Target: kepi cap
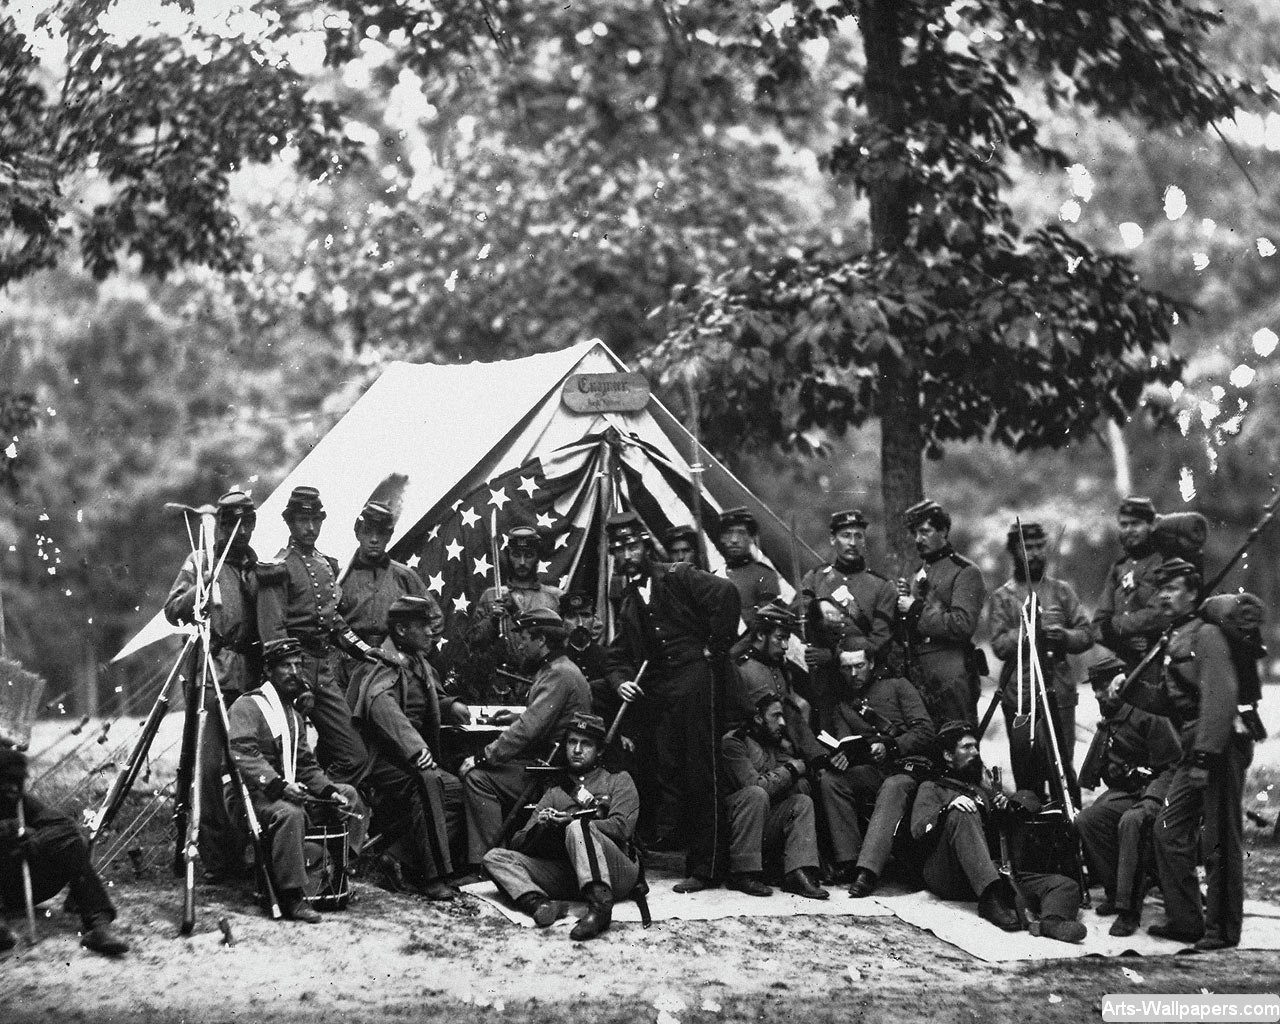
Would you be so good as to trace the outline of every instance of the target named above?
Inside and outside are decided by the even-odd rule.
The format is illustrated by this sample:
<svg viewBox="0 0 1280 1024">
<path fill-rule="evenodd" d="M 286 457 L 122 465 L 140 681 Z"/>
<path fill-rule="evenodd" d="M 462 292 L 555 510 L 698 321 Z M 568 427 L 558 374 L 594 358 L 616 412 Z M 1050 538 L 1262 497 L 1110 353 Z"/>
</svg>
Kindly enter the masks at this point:
<svg viewBox="0 0 1280 1024">
<path fill-rule="evenodd" d="M 396 521 L 396 516 L 390 507 L 385 503 L 373 500 L 366 502 L 356 520 L 357 525 L 362 524 L 375 528 L 394 528 Z"/>
<path fill-rule="evenodd" d="M 1150 522 L 1154 522 L 1156 515 L 1156 509 L 1151 498 L 1139 496 L 1129 496 L 1122 500 L 1118 509 L 1118 515 L 1124 515 Z"/>
<path fill-rule="evenodd" d="M 860 509 L 850 509 L 836 512 L 831 515 L 829 526 L 830 532 L 834 534 L 844 529 L 852 527 L 864 530 L 868 528 L 868 521 Z"/>
<path fill-rule="evenodd" d="M 263 645 L 263 661 L 266 666 L 270 667 L 287 657 L 302 654 L 302 644 L 295 638 L 287 637 L 266 641 Z"/>
<path fill-rule="evenodd" d="M 718 530 L 722 532 L 736 526 L 744 526 L 751 535 L 756 535 L 758 531 L 758 523 L 755 516 L 744 506 L 722 510 L 718 518 Z"/>
<path fill-rule="evenodd" d="M 602 744 L 607 734 L 605 722 L 600 716 L 584 712 L 574 712 L 565 730 L 566 735 L 572 731 L 589 737 Z"/>
<path fill-rule="evenodd" d="M 283 513 L 285 519 L 294 513 L 310 513 L 323 515 L 324 511 L 318 489 L 308 486 L 298 486 L 293 488 Z"/>
</svg>

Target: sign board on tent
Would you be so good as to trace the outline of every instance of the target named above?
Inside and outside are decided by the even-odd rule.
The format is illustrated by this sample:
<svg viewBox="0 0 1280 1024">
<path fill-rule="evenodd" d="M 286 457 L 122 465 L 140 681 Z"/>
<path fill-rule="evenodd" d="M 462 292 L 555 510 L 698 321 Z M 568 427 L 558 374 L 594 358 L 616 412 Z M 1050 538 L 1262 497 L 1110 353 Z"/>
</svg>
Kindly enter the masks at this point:
<svg viewBox="0 0 1280 1024">
<path fill-rule="evenodd" d="M 641 373 L 619 373 L 584 373 L 569 376 L 562 391 L 562 402 L 571 411 L 581 413 L 616 412 L 640 412 L 648 405 L 650 394 L 648 382 Z"/>
</svg>

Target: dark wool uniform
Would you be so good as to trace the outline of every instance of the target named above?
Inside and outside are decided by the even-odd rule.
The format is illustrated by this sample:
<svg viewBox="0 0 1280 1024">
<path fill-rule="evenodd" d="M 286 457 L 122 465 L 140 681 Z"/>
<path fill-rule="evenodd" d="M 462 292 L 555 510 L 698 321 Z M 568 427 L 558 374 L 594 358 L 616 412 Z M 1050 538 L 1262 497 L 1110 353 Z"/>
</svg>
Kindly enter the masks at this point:
<svg viewBox="0 0 1280 1024">
<path fill-rule="evenodd" d="M 838 656 L 841 651 L 864 650 L 873 664 L 877 662 L 882 651 L 890 641 L 896 616 L 897 590 L 892 582 L 866 567 L 865 560 L 859 559 L 826 565 L 805 574 L 800 583 L 800 593 L 791 607 L 798 613 L 807 615 L 808 643 L 830 654 L 810 670 L 814 702 L 820 716 L 829 713 L 836 700 L 841 685 L 838 673 Z M 823 613 L 824 601 L 840 611 L 840 625 L 831 624 Z M 804 591 L 812 591 L 813 597 L 805 596 Z"/>
<path fill-rule="evenodd" d="M 589 685 L 576 665 L 564 653 L 551 655 L 537 668 L 524 711 L 498 737 L 487 745 L 477 759 L 477 766 L 467 773 L 462 780 L 466 806 L 469 859 L 471 863 L 480 863 L 485 853 L 494 847 L 500 835 L 504 811 L 510 807 L 527 786 L 525 766 L 546 759 L 576 713 L 590 713 L 591 697 Z"/>
<path fill-rule="evenodd" d="M 283 797 L 287 776 L 285 751 L 292 751 L 294 781 L 303 784 L 311 794 L 325 799 L 338 792 L 347 799 L 351 812 L 363 815 L 364 808 L 353 786 L 335 783 L 321 770 L 306 738 L 305 723 L 289 703 L 280 699 L 269 682 L 239 698 L 230 709 L 229 726 L 232 755 L 245 781 L 265 837 L 269 840 L 272 876 L 279 890 L 302 890 L 307 878 L 304 849 L 304 839 L 310 816 L 306 808 Z M 281 702 L 283 733 L 275 735 L 266 710 L 273 696 Z M 364 840 L 363 822 L 351 821 L 349 845 L 357 853 Z"/>
<path fill-rule="evenodd" d="M 407 810 L 409 835 L 389 850 L 398 860 L 417 866 L 428 883 L 454 871 L 451 846 L 463 833 L 463 802 L 461 781 L 441 767 L 439 679 L 423 653 L 398 650 L 390 638 L 383 641 L 382 650 L 389 655 L 400 653 L 403 664 L 395 668 L 382 664 L 366 664 L 358 669 L 352 685 L 353 717 L 371 754 L 365 783 L 376 791 L 375 810 L 381 811 L 382 801 L 388 801 L 393 815 Z M 429 750 L 436 765 L 422 770 L 413 763 L 424 749 Z"/>
<path fill-rule="evenodd" d="M 242 551 L 230 550 L 217 576 L 216 602 L 209 615 L 215 668 L 227 707 L 243 693 L 257 686 L 263 671 L 257 621 L 257 557 L 251 548 Z M 200 760 L 201 810 L 198 847 L 203 866 L 213 875 L 225 874 L 243 868 L 243 853 L 247 838 L 235 824 L 224 799 L 223 780 L 226 741 L 221 716 L 212 705 L 213 691 L 206 692 L 206 728 Z M 165 618 L 175 626 L 193 623 L 196 594 L 195 556 L 189 554 L 173 584 L 164 605 Z M 188 678 L 194 681 L 199 675 L 192 669 Z"/>
<path fill-rule="evenodd" d="M 901 766 L 907 757 L 931 757 L 937 732 L 918 693 L 907 680 L 899 678 L 875 678 L 854 698 L 837 703 L 822 727 L 838 739 L 858 735 L 875 737 L 887 747 L 887 759 L 880 764 L 852 764 L 845 772 L 824 771 L 818 785 L 836 863 L 856 862 L 856 866 L 881 876 L 891 854 L 894 841 L 919 782 Z M 860 812 L 870 817 L 864 839 L 858 820 Z"/>
<path fill-rule="evenodd" d="M 797 691 L 795 677 L 799 671 L 783 656 L 771 658 L 752 646 L 734 658 L 734 672 L 730 675 L 725 720 L 730 732 L 751 722 L 761 699 L 767 695 L 776 695 L 782 700 L 788 738 L 806 762 L 827 752 L 814 736 L 810 703 Z"/>
<path fill-rule="evenodd" d="M 544 609 L 558 612 L 563 593 L 557 588 L 538 581 L 504 580 L 504 586 L 515 606 L 514 613 L 508 607 L 501 618 L 507 634 L 514 630 L 514 619 L 527 612 Z M 492 614 L 499 603 L 498 591 L 491 587 L 483 591 L 477 601 L 472 613 L 472 636 L 474 641 L 482 645 L 492 645 L 499 639 L 500 629 Z"/>
<path fill-rule="evenodd" d="M 1150 848 L 1152 828 L 1172 782 L 1174 764 L 1182 757 L 1179 738 L 1168 720 L 1126 704 L 1100 724 L 1080 770 L 1080 785 L 1091 790 L 1105 783 L 1108 788 L 1076 817 L 1076 824 L 1093 877 L 1102 883 L 1107 898 L 1122 912 L 1139 913 L 1145 893 L 1144 872 Z"/>
<path fill-rule="evenodd" d="M 1067 630 L 1063 641 L 1051 644 L 1042 636 L 1037 635 L 1037 644 L 1050 701 L 1056 706 L 1054 725 L 1058 744 L 1070 784 L 1074 782 L 1075 729 L 1078 688 L 1067 655 L 1083 653 L 1094 644 L 1089 620 L 1073 588 L 1065 581 L 1046 576 L 1034 585 L 1042 621 L 1055 621 Z M 1004 687 L 1001 706 L 1007 729 L 1011 734 L 1019 705 L 1019 683 L 1013 679 L 1017 669 L 1017 656 L 1021 611 L 1031 592 L 1024 581 L 1010 579 L 992 593 L 988 607 L 992 652 L 1003 661 L 1000 680 Z M 1015 781 L 1020 789 L 1039 790 L 1043 780 L 1037 767 L 1014 763 Z M 1021 688 L 1023 713 L 1028 714 L 1033 698 L 1029 649 L 1024 640 Z"/>
<path fill-rule="evenodd" d="M 980 682 L 969 664 L 973 636 L 979 622 L 985 598 L 985 581 L 976 565 L 953 550 L 949 544 L 923 559 L 923 592 L 905 617 L 909 645 L 914 662 L 913 681 L 919 690 L 932 719 L 937 723 L 951 720 L 978 721 L 977 706 Z"/>
<path fill-rule="evenodd" d="M 921 783 L 912 811 L 911 832 L 926 852 L 923 873 L 927 889 L 945 900 L 973 900 L 1001 877 L 991 851 L 999 848 L 992 802 L 995 792 L 987 779 L 980 786 L 945 777 Z M 1081 895 L 1079 884 L 1063 875 L 1019 870 L 1014 864 L 1017 880 L 1033 909 L 1042 917 L 1057 917 L 1070 922 L 1077 918 Z M 1023 791 L 1009 796 L 1010 801 L 1028 814 L 1038 813 L 1041 804 L 1033 794 Z M 970 813 L 947 807 L 959 795 L 969 796 L 978 805 L 978 812 Z"/>
<path fill-rule="evenodd" d="M 342 582 L 339 610 L 347 624 L 360 638 L 371 646 L 379 647 L 388 635 L 387 614 L 391 606 L 398 598 L 407 596 L 425 599 L 435 606 L 428 626 L 433 633 L 438 632 L 443 622 L 443 615 L 418 573 L 401 563 L 386 557 L 376 562 L 367 562 L 358 551 Z"/>
<path fill-rule="evenodd" d="M 730 870 L 735 873 L 758 873 L 763 870 L 765 849 L 781 852 L 784 874 L 803 868 L 816 868 L 819 862 L 814 809 L 808 785 L 787 762 L 798 755 L 784 737 L 779 746 L 765 746 L 745 727 L 725 734 L 721 744 L 725 782 L 725 800 L 730 836 Z"/>
<path fill-rule="evenodd" d="M 626 772 L 611 772 L 596 766 L 581 778 L 567 772 L 561 782 L 544 793 L 536 807 L 572 812 L 598 806 L 602 816 L 575 820 L 564 826 L 536 822 L 537 810 L 526 825 L 514 836 L 508 848 L 494 848 L 484 856 L 484 864 L 496 884 L 514 900 L 530 892 L 554 899 L 577 898 L 585 887 L 595 882 L 610 886 L 615 900 L 626 899 L 639 879 L 639 864 L 632 854 L 634 834 L 639 813 L 639 797 L 632 779 Z"/>
<path fill-rule="evenodd" d="M 1166 625 L 1158 600 L 1158 587 L 1151 578 L 1163 561 L 1163 556 L 1148 544 L 1116 560 L 1111 568 L 1099 599 L 1092 623 L 1096 641 L 1106 646 L 1124 661 L 1126 668 L 1131 670 L 1143 659 L 1147 646 L 1134 647 L 1134 641 L 1143 641 L 1148 646 L 1159 638 Z"/>
<path fill-rule="evenodd" d="M 716 672 L 728 672 L 727 654 L 737 634 L 740 609 L 738 591 L 731 582 L 686 564 L 650 563 L 649 574 L 640 584 L 625 582 L 615 598 L 615 637 L 609 649 L 609 681 L 615 691 L 647 660 L 649 664 L 641 685 L 646 695 L 635 707 L 642 735 L 651 738 L 648 752 L 642 750 L 642 763 L 650 763 L 656 795 L 652 821 L 659 841 L 688 838 L 687 873 L 708 879 L 717 877 L 716 854 L 722 823 L 716 767 L 717 732 L 722 712 L 716 705 Z"/>
<path fill-rule="evenodd" d="M 333 779 L 348 782 L 356 779 L 367 761 L 367 751 L 351 720 L 351 713 L 341 683 L 340 654 L 336 645 L 339 641 L 352 650 L 358 640 L 339 611 L 340 596 L 337 561 L 314 550 L 306 554 L 292 542 L 277 555 L 277 562 L 259 564 L 258 629 L 263 642 L 291 637 L 302 644 L 305 682 L 315 701 L 309 718 L 318 731 L 317 756 Z"/>
<path fill-rule="evenodd" d="M 101 880 L 91 864 L 88 845 L 73 821 L 31 796 L 24 794 L 22 800 L 25 827 L 28 832 L 26 851 L 31 876 L 33 903 L 39 904 L 51 898 L 66 885 L 86 932 L 98 924 L 115 920 L 116 912 Z M 16 805 L 0 807 L 0 902 L 7 913 L 20 913 L 26 904 L 17 837 Z"/>
<path fill-rule="evenodd" d="M 759 606 L 780 597 L 780 576 L 774 569 L 753 558 L 732 562 L 726 561 L 726 576 L 738 591 L 742 619 L 748 630 L 754 625 L 754 610 Z"/>
<path fill-rule="evenodd" d="M 1224 633 L 1219 627 L 1194 616 L 1175 622 L 1163 660 L 1159 685 L 1140 682 L 1125 694 L 1125 700 L 1153 713 L 1168 717 L 1181 735 L 1182 754 L 1154 828 L 1155 854 L 1170 927 L 1186 934 L 1238 944 L 1243 919 L 1243 841 L 1242 802 L 1245 773 L 1252 758 L 1253 740 L 1238 722 L 1238 680 Z M 1196 871 L 1197 837 L 1204 852 L 1207 877 L 1207 906 L 1202 907 Z"/>
</svg>

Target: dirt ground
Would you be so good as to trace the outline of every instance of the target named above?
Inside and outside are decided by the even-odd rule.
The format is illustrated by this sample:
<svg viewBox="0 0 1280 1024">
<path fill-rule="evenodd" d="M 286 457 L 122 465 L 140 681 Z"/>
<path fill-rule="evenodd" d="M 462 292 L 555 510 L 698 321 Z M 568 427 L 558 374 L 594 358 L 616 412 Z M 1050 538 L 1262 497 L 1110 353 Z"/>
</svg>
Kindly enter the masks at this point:
<svg viewBox="0 0 1280 1024">
<path fill-rule="evenodd" d="M 121 856 L 108 874 L 133 953 L 115 962 L 80 950 L 75 921 L 52 900 L 39 921 L 40 943 L 0 958 L 0 1024 L 34 1021 L 179 1022 L 351 1022 L 417 1019 L 460 1021 L 646 1021 L 668 1024 L 721 1021 L 957 1022 L 1035 1020 L 1036 1024 L 1100 1019 L 1099 1001 L 1105 993 L 1280 992 L 1280 959 L 1274 951 L 1117 959 L 1087 958 L 1004 965 L 987 964 L 895 918 L 741 918 L 696 922 L 657 922 L 649 929 L 624 923 L 590 944 L 572 944 L 563 925 L 544 931 L 516 927 L 473 896 L 443 907 L 357 883 L 352 906 L 315 926 L 269 921 L 254 904 L 249 889 L 201 887 L 196 934 L 179 938 L 180 889 L 160 857 L 151 858 L 140 881 Z M 1270 828 L 1280 808 L 1280 737 L 1259 746 L 1244 805 L 1267 824 L 1247 823 L 1247 897 L 1280 903 L 1280 848 Z M 227 918 L 236 944 L 224 946 L 217 922 Z"/>
<path fill-rule="evenodd" d="M 1113 992 L 1280 992 L 1280 961 L 1274 952 L 1232 952 L 1194 956 L 1069 960 L 990 966 L 894 918 L 764 918 L 617 926 L 604 938 L 585 945 L 571 943 L 563 926 L 545 932 L 515 927 L 473 896 L 443 907 L 357 883 L 353 905 L 316 926 L 272 922 L 255 908 L 249 890 L 202 887 L 196 934 L 177 937 L 180 899 L 178 884 L 154 870 L 150 879 L 115 883 L 122 928 L 135 950 L 117 962 L 85 953 L 78 946 L 74 920 L 53 901 L 39 922 L 40 942 L 0 961 L 0 1021 L 375 1021 L 407 1019 L 566 1021 L 585 1019 L 612 1021 L 900 1021 L 967 1022 L 1035 1019 L 1042 1022 L 1099 1019 L 1100 996 Z M 1266 831 L 1250 826 L 1249 897 L 1273 898 L 1280 887 L 1280 850 Z M 227 947 L 217 924 L 225 916 L 236 943 Z"/>
</svg>

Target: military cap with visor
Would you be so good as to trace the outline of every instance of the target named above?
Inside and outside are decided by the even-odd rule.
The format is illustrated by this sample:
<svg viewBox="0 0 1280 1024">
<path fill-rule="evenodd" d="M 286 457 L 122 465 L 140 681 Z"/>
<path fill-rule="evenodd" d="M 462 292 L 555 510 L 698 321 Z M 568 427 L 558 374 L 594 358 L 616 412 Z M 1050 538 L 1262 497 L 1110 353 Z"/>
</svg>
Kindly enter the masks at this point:
<svg viewBox="0 0 1280 1024">
<path fill-rule="evenodd" d="M 650 540 L 650 535 L 639 515 L 633 511 L 613 514 L 607 521 L 606 528 L 610 550 L 614 550 L 638 542 Z"/>
<path fill-rule="evenodd" d="M 744 506 L 725 509 L 718 516 L 718 530 L 722 532 L 736 526 L 744 526 L 750 534 L 754 536 L 758 533 L 758 523 L 756 517 Z"/>
<path fill-rule="evenodd" d="M 283 513 L 284 519 L 298 513 L 324 516 L 324 510 L 318 489 L 308 486 L 296 486 L 291 492 Z"/>
<path fill-rule="evenodd" d="M 592 615 L 595 611 L 596 599 L 594 595 L 583 591 L 572 591 L 563 595 L 560 600 L 559 607 L 562 616 L 571 615 Z"/>
<path fill-rule="evenodd" d="M 266 666 L 270 667 L 288 657 L 302 654 L 302 645 L 298 639 L 291 637 L 267 640 L 263 645 L 263 661 Z"/>
<path fill-rule="evenodd" d="M 518 614 L 514 622 L 516 629 L 524 631 L 535 631 L 545 633 L 564 635 L 566 631 L 564 621 L 556 611 L 546 608 L 532 608 Z"/>
<path fill-rule="evenodd" d="M 1163 562 L 1156 568 L 1151 577 L 1153 583 L 1158 587 L 1162 587 L 1175 580 L 1186 579 L 1193 589 L 1199 585 L 1201 578 L 1200 570 L 1193 563 L 1181 558 L 1173 558 Z"/>
<path fill-rule="evenodd" d="M 832 535 L 846 528 L 868 529 L 868 521 L 860 509 L 850 509 L 834 512 L 830 518 L 829 528 Z"/>
<path fill-rule="evenodd" d="M 603 718 L 594 714 L 579 711 L 574 713 L 565 729 L 566 736 L 570 733 L 577 733 L 588 737 L 602 745 L 608 732 Z"/>
<path fill-rule="evenodd" d="M 1122 500 L 1118 509 L 1118 514 L 1135 518 L 1151 523 L 1155 522 L 1156 512 L 1154 502 L 1149 497 L 1129 496 Z"/>
<path fill-rule="evenodd" d="M 930 499 L 924 499 L 905 510 L 901 516 L 909 530 L 914 530 L 927 523 L 939 530 L 949 530 L 951 525 L 951 519 L 949 515 L 937 502 Z"/>
<path fill-rule="evenodd" d="M 373 528 L 387 529 L 394 528 L 396 521 L 395 515 L 391 508 L 385 503 L 373 500 L 366 502 L 357 518 L 356 522 Z"/>
</svg>

